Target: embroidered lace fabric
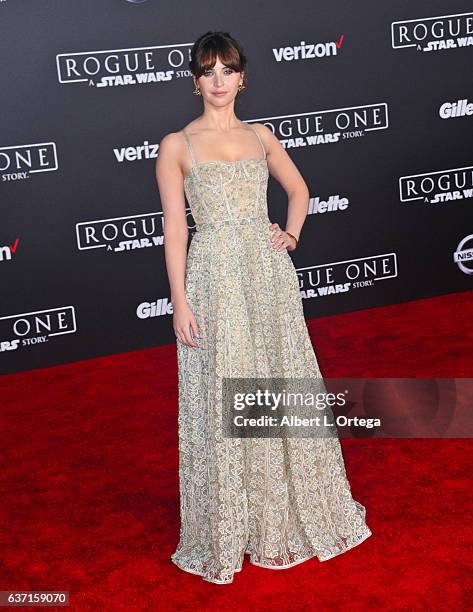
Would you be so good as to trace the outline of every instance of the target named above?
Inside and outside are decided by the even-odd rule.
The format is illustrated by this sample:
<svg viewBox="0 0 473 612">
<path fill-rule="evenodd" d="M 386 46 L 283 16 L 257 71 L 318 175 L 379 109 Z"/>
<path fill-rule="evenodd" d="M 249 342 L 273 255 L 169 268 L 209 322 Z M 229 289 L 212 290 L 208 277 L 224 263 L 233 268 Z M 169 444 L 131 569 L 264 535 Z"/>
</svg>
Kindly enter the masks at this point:
<svg viewBox="0 0 473 612">
<path fill-rule="evenodd" d="M 197 227 L 188 252 L 185 280 L 186 297 L 197 321 L 202 341 L 196 340 L 201 348 L 193 348 L 177 342 L 179 389 L 179 444 L 180 540 L 171 559 L 181 569 L 218 584 L 232 583 L 247 553 L 251 564 L 273 569 L 283 569 L 315 557 L 323 562 L 361 543 L 372 534 L 365 521 L 366 507 L 353 499 L 338 438 L 224 438 L 221 431 L 222 409 L 220 401 L 223 377 L 322 377 L 306 326 L 296 270 L 287 251 L 274 251 L 271 246 L 266 192 L 269 173 L 265 156 L 243 160 L 197 162 L 188 135 L 184 132 L 193 164 L 184 182 L 184 189 Z"/>
</svg>

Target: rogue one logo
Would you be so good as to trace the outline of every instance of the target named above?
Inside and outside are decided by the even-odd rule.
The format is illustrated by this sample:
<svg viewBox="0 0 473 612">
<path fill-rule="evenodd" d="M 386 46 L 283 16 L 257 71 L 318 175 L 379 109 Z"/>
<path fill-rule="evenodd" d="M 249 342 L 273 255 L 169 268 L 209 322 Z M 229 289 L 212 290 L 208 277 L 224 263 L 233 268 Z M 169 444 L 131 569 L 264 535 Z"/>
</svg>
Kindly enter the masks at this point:
<svg viewBox="0 0 473 612">
<path fill-rule="evenodd" d="M 15 351 L 22 347 L 29 347 L 36 345 L 48 343 L 50 338 L 60 335 L 75 333 L 77 330 L 75 308 L 72 306 L 58 307 L 44 310 L 22 313 L 0 317 L 0 352 Z"/>
<path fill-rule="evenodd" d="M 399 182 L 400 201 L 405 202 L 418 200 L 422 200 L 426 203 L 438 203 L 473 198 L 473 166 L 467 167 L 450 169 L 400 177 Z"/>
<path fill-rule="evenodd" d="M 186 78 L 190 76 L 187 64 L 190 54 L 191 43 L 177 43 L 169 45 L 88 51 L 61 53 L 56 56 L 58 79 L 60 83 L 65 83 L 87 82 L 89 86 L 100 88 L 105 87 L 125 86 L 172 81 L 176 78 Z"/>
<path fill-rule="evenodd" d="M 43 143 L 33 143 L 29 144 L 8 146 L 0 148 L 0 180 L 9 182 L 28 178 L 35 173 L 58 170 L 58 162 L 55 142 L 45 142 Z"/>
<path fill-rule="evenodd" d="M 398 49 L 409 47 L 415 47 L 420 51 L 427 52 L 473 46 L 473 13 L 464 13 L 446 15 L 435 17 L 429 17 L 391 22 L 392 49 Z"/>
</svg>

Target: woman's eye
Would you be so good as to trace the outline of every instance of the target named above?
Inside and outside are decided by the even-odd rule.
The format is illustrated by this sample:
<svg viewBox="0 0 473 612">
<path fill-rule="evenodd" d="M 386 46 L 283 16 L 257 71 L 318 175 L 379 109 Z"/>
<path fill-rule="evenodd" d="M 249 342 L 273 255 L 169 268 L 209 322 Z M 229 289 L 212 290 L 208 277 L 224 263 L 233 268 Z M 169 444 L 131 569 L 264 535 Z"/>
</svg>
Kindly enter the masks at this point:
<svg viewBox="0 0 473 612">
<path fill-rule="evenodd" d="M 230 68 L 226 68 L 228 69 L 225 69 L 225 74 L 229 75 L 233 73 L 234 71 L 234 70 Z M 204 76 L 210 76 L 213 74 L 213 70 L 208 70 L 204 72 Z"/>
</svg>

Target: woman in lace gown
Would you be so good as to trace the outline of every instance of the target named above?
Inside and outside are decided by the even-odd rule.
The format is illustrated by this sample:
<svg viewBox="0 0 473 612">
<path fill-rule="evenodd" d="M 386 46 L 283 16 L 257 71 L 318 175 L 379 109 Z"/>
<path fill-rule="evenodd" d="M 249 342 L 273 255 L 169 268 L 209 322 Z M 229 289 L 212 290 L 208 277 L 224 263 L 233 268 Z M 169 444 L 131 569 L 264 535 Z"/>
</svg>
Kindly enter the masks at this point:
<svg viewBox="0 0 473 612">
<path fill-rule="evenodd" d="M 296 167 L 273 133 L 261 123 L 249 124 L 238 119 L 234 112 L 235 97 L 244 87 L 245 56 L 240 45 L 226 32 L 207 32 L 194 43 L 190 65 L 197 94 L 203 97 L 204 113 L 181 130 L 163 137 L 155 169 L 164 213 L 165 256 L 174 312 L 173 325 L 177 340 L 179 384 L 179 421 L 180 540 L 171 558 L 178 567 L 219 585 L 233 582 L 235 572 L 240 572 L 246 552 L 251 563 L 269 569 L 285 569 L 316 556 L 322 562 L 353 548 L 371 535 L 364 506 L 352 498 L 338 438 L 231 438 L 222 436 L 222 378 L 258 377 L 322 378 L 305 322 L 297 274 L 288 251 L 295 250 L 308 207 L 308 188 Z M 287 189 L 289 201 L 286 231 L 269 220 L 266 195 L 269 172 Z M 184 194 L 188 201 L 197 228 L 187 253 L 188 233 Z"/>
</svg>

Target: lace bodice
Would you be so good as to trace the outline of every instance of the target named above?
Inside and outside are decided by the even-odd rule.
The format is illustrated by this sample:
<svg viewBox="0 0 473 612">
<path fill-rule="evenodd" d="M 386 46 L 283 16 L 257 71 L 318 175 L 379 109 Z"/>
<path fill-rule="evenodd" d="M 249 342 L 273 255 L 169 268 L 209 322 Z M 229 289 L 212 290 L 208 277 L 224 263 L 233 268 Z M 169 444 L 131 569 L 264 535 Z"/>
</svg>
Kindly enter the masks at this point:
<svg viewBox="0 0 473 612">
<path fill-rule="evenodd" d="M 184 190 L 196 224 L 196 229 L 212 225 L 256 217 L 267 217 L 267 187 L 269 175 L 265 150 L 260 138 L 255 129 L 252 128 L 260 142 L 264 156 L 231 161 L 215 160 L 197 162 L 187 133 L 183 130 L 189 149 L 193 163 L 190 170 L 184 180 Z"/>
</svg>

